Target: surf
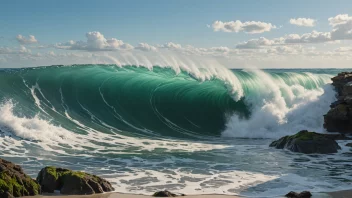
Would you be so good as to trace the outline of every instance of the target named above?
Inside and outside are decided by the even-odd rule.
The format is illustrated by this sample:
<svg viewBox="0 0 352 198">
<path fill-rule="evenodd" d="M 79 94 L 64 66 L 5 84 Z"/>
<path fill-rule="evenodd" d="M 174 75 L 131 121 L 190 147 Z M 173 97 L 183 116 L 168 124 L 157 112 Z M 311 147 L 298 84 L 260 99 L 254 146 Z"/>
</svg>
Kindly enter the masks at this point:
<svg viewBox="0 0 352 198">
<path fill-rule="evenodd" d="M 334 166 L 345 170 L 343 162 L 350 160 L 342 154 L 323 157 L 309 156 L 303 160 L 301 156 L 270 149 L 267 145 L 272 139 L 304 129 L 322 131 L 323 116 L 327 111 L 330 103 L 335 100 L 335 93 L 330 84 L 330 78 L 341 70 L 335 69 L 269 69 L 265 70 L 251 69 L 217 69 L 213 67 L 177 67 L 129 65 L 88 65 L 49 66 L 30 68 L 0 70 L 0 154 L 14 162 L 20 163 L 33 178 L 38 171 L 38 163 L 45 165 L 59 164 L 63 167 L 94 172 L 113 182 L 114 188 L 119 192 L 145 194 L 150 194 L 155 188 L 155 181 L 162 188 L 181 191 L 187 194 L 238 194 L 263 197 L 294 189 L 298 191 L 314 185 L 312 192 L 320 192 L 330 188 L 335 190 L 347 188 L 345 180 L 329 176 L 341 174 L 328 168 L 332 166 L 330 158 L 334 158 Z M 312 164 L 319 164 L 324 167 L 319 172 L 319 180 Z M 295 172 L 297 165 L 308 172 Z M 151 181 L 145 178 L 156 178 Z M 241 183 L 237 182 L 240 175 Z M 189 180 L 190 175 L 195 179 Z M 181 180 L 170 179 L 175 177 Z"/>
<path fill-rule="evenodd" d="M 322 106 L 334 100 L 334 93 L 326 84 L 330 83 L 331 73 L 316 74 L 305 71 L 297 72 L 281 70 L 277 71 L 249 70 L 233 70 L 226 73 L 212 72 L 199 69 L 197 74 L 187 71 L 155 66 L 151 69 L 137 66 L 97 65 L 74 65 L 70 66 L 54 66 L 33 68 L 0 70 L 1 79 L 0 96 L 5 106 L 10 99 L 16 104 L 13 108 L 14 114 L 20 117 L 39 117 L 65 129 L 80 134 L 86 133 L 84 128 L 88 127 L 109 134 L 111 129 L 134 136 L 149 135 L 165 137 L 196 138 L 211 136 L 256 137 L 273 137 L 270 132 L 274 127 L 278 128 L 290 119 L 290 123 L 295 123 L 293 112 L 298 111 L 319 100 Z M 309 124 L 300 123 L 304 127 L 310 127 L 315 121 L 317 126 L 321 123 L 313 120 Z M 318 112 L 321 108 L 317 106 L 311 111 L 320 115 L 324 111 Z M 325 92 L 324 99 L 319 99 Z M 260 118 L 265 118 L 263 123 Z"/>
</svg>

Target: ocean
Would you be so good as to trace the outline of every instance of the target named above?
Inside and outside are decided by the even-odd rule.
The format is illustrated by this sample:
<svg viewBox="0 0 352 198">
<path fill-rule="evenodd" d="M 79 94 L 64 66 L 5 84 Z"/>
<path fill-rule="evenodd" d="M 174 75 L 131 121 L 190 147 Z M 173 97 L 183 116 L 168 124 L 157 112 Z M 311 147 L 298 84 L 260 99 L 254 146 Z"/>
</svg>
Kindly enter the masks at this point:
<svg viewBox="0 0 352 198">
<path fill-rule="evenodd" d="M 305 129 L 318 132 L 326 132 L 323 128 L 323 115 L 329 110 L 329 106 L 335 99 L 335 92 L 330 84 L 333 76 L 342 71 L 352 71 L 352 69 L 258 69 L 181 68 L 156 66 L 148 67 L 129 65 L 124 66 L 112 65 L 60 65 L 29 68 L 11 69 L 0 69 L 0 156 L 21 165 L 28 174 L 35 178 L 42 167 L 51 165 L 84 171 L 102 176 L 112 182 L 117 192 L 141 194 L 151 194 L 156 191 L 166 189 L 173 192 L 188 194 L 235 194 L 252 197 L 271 197 L 293 191 L 309 190 L 313 192 L 324 192 L 349 189 L 352 179 L 352 152 L 340 141 L 342 149 L 338 154 L 322 155 L 308 155 L 275 149 L 268 146 L 273 140 Z"/>
</svg>

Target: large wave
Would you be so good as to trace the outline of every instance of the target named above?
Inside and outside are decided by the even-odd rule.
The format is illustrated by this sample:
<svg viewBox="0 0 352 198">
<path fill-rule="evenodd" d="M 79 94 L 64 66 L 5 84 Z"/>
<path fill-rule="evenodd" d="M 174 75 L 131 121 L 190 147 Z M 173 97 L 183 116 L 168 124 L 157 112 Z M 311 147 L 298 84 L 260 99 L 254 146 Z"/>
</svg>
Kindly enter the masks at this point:
<svg viewBox="0 0 352 198">
<path fill-rule="evenodd" d="M 42 140 L 51 137 L 33 130 L 34 126 L 47 126 L 41 122 L 51 123 L 44 129 L 39 129 L 45 134 L 51 127 L 60 126 L 60 130 L 54 136 L 68 136 L 73 132 L 77 134 L 87 134 L 87 128 L 108 134 L 114 131 L 124 135 L 133 136 L 175 137 L 184 138 L 205 138 L 211 136 L 254 137 L 273 137 L 303 129 L 310 129 L 321 130 L 323 115 L 327 110 L 328 106 L 334 99 L 334 92 L 328 84 L 332 75 L 336 71 L 320 71 L 313 73 L 306 70 L 243 70 L 211 69 L 207 68 L 192 70 L 169 68 L 155 66 L 150 68 L 133 66 L 99 65 L 74 65 L 72 66 L 55 66 L 20 69 L 8 69 L 0 71 L 0 96 L 4 102 L 1 108 L 1 124 L 4 131 L 9 131 L 19 137 L 34 140 Z"/>
<path fill-rule="evenodd" d="M 96 65 L 53 66 L 19 69 L 0 69 L 0 156 L 22 165 L 30 175 L 35 177 L 41 167 L 52 165 L 89 172 L 100 175 L 109 180 L 119 192 L 143 194 L 149 194 L 161 189 L 167 189 L 188 194 L 239 194 L 260 197 L 279 195 L 288 190 L 302 191 L 308 188 L 313 192 L 341 190 L 349 187 L 351 178 L 346 173 L 346 164 L 349 160 L 348 149 L 344 147 L 340 154 L 324 156 L 304 156 L 273 149 L 267 146 L 271 140 L 266 138 L 276 138 L 305 129 L 322 132 L 323 116 L 327 111 L 331 102 L 335 100 L 335 93 L 330 84 L 330 78 L 342 70 L 335 69 L 309 69 L 271 70 L 243 69 L 231 70 L 219 67 L 181 66 L 183 67 Z"/>
</svg>

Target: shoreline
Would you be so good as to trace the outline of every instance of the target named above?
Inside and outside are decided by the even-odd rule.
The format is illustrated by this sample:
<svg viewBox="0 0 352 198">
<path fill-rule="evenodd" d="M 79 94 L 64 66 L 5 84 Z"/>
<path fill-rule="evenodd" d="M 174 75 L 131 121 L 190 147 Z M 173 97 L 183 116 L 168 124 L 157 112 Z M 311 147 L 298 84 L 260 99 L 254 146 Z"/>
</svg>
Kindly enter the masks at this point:
<svg viewBox="0 0 352 198">
<path fill-rule="evenodd" d="M 109 193 L 107 193 L 91 195 L 59 195 L 61 194 L 55 195 L 43 195 L 27 197 L 28 198 L 75 198 L 147 198 L 154 197 L 151 195 L 129 194 L 125 193 L 113 192 Z M 235 195 L 227 195 L 209 194 L 205 194 L 203 195 L 194 195 L 176 196 L 179 197 L 200 198 L 244 198 L 246 197 Z"/>
<path fill-rule="evenodd" d="M 154 197 L 151 195 L 131 194 L 115 192 L 110 192 L 108 193 L 97 194 L 91 195 L 71 195 L 51 194 L 47 194 L 35 196 L 23 197 L 26 198 L 79 198 L 147 198 Z M 348 198 L 352 197 L 352 189 L 350 190 L 343 190 L 339 191 L 329 192 L 311 193 L 313 194 L 312 198 Z M 203 194 L 199 195 L 191 195 L 179 196 L 177 197 L 199 198 L 246 198 L 246 196 L 234 195 L 230 195 L 210 194 Z M 283 195 L 281 196 L 277 196 L 277 198 L 280 197 L 286 197 Z M 287 193 L 289 192 L 285 192 L 285 194 Z"/>
</svg>

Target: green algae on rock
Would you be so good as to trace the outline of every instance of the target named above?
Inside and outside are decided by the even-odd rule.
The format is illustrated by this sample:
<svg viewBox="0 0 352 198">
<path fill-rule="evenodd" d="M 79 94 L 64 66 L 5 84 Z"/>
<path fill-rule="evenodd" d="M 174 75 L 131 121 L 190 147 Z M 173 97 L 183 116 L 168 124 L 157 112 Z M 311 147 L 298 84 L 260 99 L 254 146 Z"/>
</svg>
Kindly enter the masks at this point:
<svg viewBox="0 0 352 198">
<path fill-rule="evenodd" d="M 50 166 L 44 168 L 40 171 L 38 175 L 37 180 L 41 186 L 43 192 L 52 193 L 56 190 L 60 191 L 61 194 L 74 195 L 79 195 L 100 193 L 113 191 L 114 189 L 108 181 L 97 176 L 82 172 L 69 170 L 69 169 L 58 168 Z"/>
<path fill-rule="evenodd" d="M 307 154 L 316 153 L 325 154 L 332 153 L 336 153 L 340 147 L 333 138 L 329 138 L 329 136 L 327 135 L 314 132 L 310 132 L 306 130 L 303 130 L 292 136 L 287 136 L 283 137 L 278 140 L 275 141 L 270 144 L 270 147 L 274 147 L 278 149 L 284 149 L 284 148 L 294 152 L 298 152 Z"/>
<path fill-rule="evenodd" d="M 28 196 L 32 196 L 40 194 L 41 191 L 40 186 L 36 181 L 24 173 L 21 167 L 20 166 L 8 161 L 4 160 L 0 158 L 0 197 L 3 198 L 15 197 Z"/>
</svg>

